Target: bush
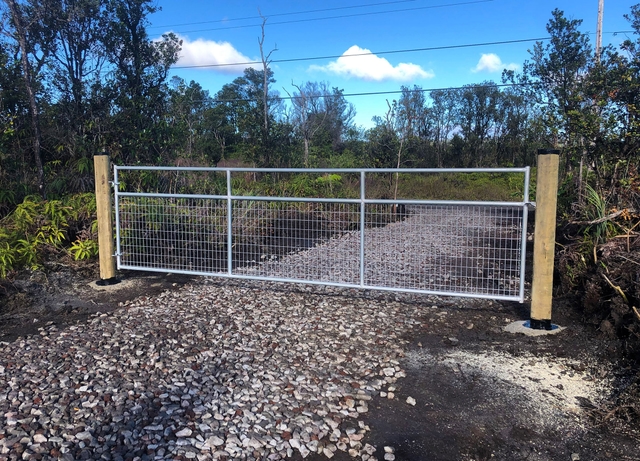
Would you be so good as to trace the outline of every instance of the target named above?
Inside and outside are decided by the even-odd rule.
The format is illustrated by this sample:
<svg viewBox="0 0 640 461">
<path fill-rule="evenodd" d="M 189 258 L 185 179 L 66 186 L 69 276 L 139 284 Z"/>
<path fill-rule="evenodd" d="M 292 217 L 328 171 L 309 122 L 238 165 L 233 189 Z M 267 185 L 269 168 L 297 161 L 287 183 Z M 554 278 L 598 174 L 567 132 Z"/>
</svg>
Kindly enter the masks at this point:
<svg viewBox="0 0 640 461">
<path fill-rule="evenodd" d="M 6 278 L 11 271 L 23 268 L 39 269 L 45 259 L 70 252 L 76 260 L 89 258 L 97 255 L 97 233 L 95 196 L 91 193 L 74 195 L 58 200 L 43 200 L 36 196 L 28 196 L 10 213 L 0 221 L 0 278 Z"/>
</svg>

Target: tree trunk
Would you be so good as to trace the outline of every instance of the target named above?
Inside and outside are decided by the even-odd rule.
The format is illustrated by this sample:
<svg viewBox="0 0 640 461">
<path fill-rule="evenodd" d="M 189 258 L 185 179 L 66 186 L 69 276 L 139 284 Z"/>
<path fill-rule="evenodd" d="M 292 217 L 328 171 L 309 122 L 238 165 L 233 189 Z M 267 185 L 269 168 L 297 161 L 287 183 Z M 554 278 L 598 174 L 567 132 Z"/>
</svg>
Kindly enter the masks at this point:
<svg viewBox="0 0 640 461">
<path fill-rule="evenodd" d="M 43 198 L 46 198 L 44 171 L 41 154 L 41 135 L 39 121 L 39 113 L 32 84 L 31 67 L 29 62 L 27 53 L 26 32 L 22 23 L 22 19 L 15 0 L 4 0 L 9 8 L 14 25 L 21 56 L 21 63 L 24 83 L 29 103 L 32 127 L 34 140 L 33 141 L 34 157 L 38 179 L 38 186 L 40 194 Z"/>
<path fill-rule="evenodd" d="M 309 140 L 305 135 L 304 140 L 304 164 L 305 168 L 308 168 L 309 166 Z"/>
<path fill-rule="evenodd" d="M 401 156 L 404 142 L 404 138 L 405 137 L 401 138 L 400 144 L 398 152 L 397 163 L 397 167 L 395 168 L 399 169 L 401 164 Z M 394 199 L 395 202 L 397 199 L 397 195 L 399 178 L 399 174 L 400 173 L 396 172 L 395 176 Z M 393 207 L 392 208 L 394 213 L 397 213 L 397 203 L 394 203 Z"/>
<path fill-rule="evenodd" d="M 578 202 L 580 207 L 582 207 L 583 203 L 584 194 L 583 193 L 583 179 L 584 159 L 585 153 L 583 150 L 583 153 L 580 159 L 580 167 L 578 183 Z"/>
<path fill-rule="evenodd" d="M 259 44 L 261 59 L 263 66 L 263 116 L 262 139 L 264 154 L 265 166 L 270 167 L 270 158 L 269 151 L 270 147 L 268 142 L 269 134 L 269 121 L 268 114 L 269 116 L 268 95 L 268 85 L 269 81 L 268 77 L 269 65 L 269 57 L 271 53 L 265 57 L 263 46 L 265 38 L 265 30 L 266 18 L 263 17 L 263 20 L 261 28 L 262 34 L 259 40 Z"/>
<path fill-rule="evenodd" d="M 269 99 L 268 93 L 269 87 L 269 72 L 270 56 L 278 48 L 272 49 L 266 56 L 264 52 L 265 30 L 265 25 L 267 20 L 268 19 L 260 14 L 262 18 L 261 32 L 261 36 L 258 40 L 263 68 L 263 114 L 264 118 L 262 130 L 262 139 L 264 154 L 264 162 L 266 167 L 271 167 L 271 151 L 272 147 L 270 142 Z"/>
</svg>

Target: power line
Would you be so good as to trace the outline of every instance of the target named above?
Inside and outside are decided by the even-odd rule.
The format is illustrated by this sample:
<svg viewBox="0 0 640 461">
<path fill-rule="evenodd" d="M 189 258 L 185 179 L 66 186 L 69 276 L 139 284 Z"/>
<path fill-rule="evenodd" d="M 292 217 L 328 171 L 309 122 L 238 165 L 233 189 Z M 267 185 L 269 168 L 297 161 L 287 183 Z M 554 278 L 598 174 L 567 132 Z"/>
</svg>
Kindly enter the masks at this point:
<svg viewBox="0 0 640 461">
<path fill-rule="evenodd" d="M 473 84 L 455 87 L 426 88 L 410 89 L 409 92 L 414 93 L 422 93 L 434 91 L 446 91 L 467 89 L 494 88 L 502 88 L 509 87 L 528 86 L 533 84 L 531 83 L 511 83 L 509 84 L 479 85 L 473 85 Z M 343 94 L 344 97 L 369 96 L 374 96 L 392 94 L 402 94 L 403 90 L 393 90 L 391 91 L 369 92 Z M 281 97 L 278 99 L 285 100 L 294 99 L 297 97 L 293 96 L 294 97 Z M 326 95 L 325 97 L 331 97 L 334 95 Z"/>
<path fill-rule="evenodd" d="M 456 87 L 422 88 L 408 90 L 413 93 L 417 92 L 446 91 L 468 89 L 493 88 L 500 88 L 526 86 L 536 85 L 533 83 L 511 83 L 509 84 L 477 85 L 472 84 Z M 371 96 L 375 96 L 397 94 L 402 94 L 404 90 L 392 90 L 389 91 L 352 93 L 340 94 L 344 97 Z M 251 102 L 257 100 L 254 98 L 218 99 L 212 98 L 210 102 L 217 103 L 240 102 Z M 298 96 L 280 96 L 269 98 L 273 100 L 281 101 L 297 99 L 300 97 Z M 317 98 L 331 98 L 337 96 L 334 94 L 318 95 Z"/>
<path fill-rule="evenodd" d="M 361 56 L 395 54 L 453 49 L 509 44 L 537 41 L 545 41 L 550 39 L 550 37 L 543 37 L 541 38 L 533 38 L 513 40 L 475 43 L 469 44 L 453 45 L 395 50 L 360 53 L 356 53 L 345 55 L 331 55 L 311 57 L 296 58 L 292 58 L 276 60 L 272 60 L 271 63 L 280 63 L 295 62 L 327 59 L 348 58 Z M 209 68 L 212 67 L 223 67 L 247 65 L 262 64 L 262 61 L 250 61 L 245 62 L 218 64 L 195 65 L 187 66 L 175 66 L 171 69 Z"/>
<path fill-rule="evenodd" d="M 414 2 L 419 0 L 398 0 L 394 1 L 389 1 L 385 2 L 364 4 L 320 9 L 281 13 L 271 14 L 267 15 L 268 18 L 274 17 L 289 16 L 293 15 L 314 13 L 341 10 L 361 8 L 384 5 Z M 262 16 L 251 16 L 246 17 L 206 21 L 184 23 L 178 24 L 174 24 L 159 26 L 152 26 L 148 28 L 165 28 L 205 24 L 231 22 L 256 19 L 262 19 Z"/>
<path fill-rule="evenodd" d="M 377 15 L 384 14 L 402 12 L 441 8 L 455 6 L 459 6 L 492 2 L 495 0 L 473 0 L 462 2 L 427 6 L 401 9 L 389 10 L 375 12 L 357 13 L 345 15 L 329 16 L 314 18 L 301 19 L 275 22 L 270 22 L 269 26 L 297 23 L 310 22 L 324 20 L 349 18 L 353 17 Z M 259 27 L 263 24 L 249 24 L 247 25 L 243 25 L 224 27 L 193 30 L 185 31 L 176 31 L 179 33 L 196 33 L 200 32 L 224 30 L 247 28 Z"/>
<path fill-rule="evenodd" d="M 546 41 L 551 39 L 551 37 L 540 37 L 538 38 L 533 38 L 510 40 L 454 45 L 448 45 L 433 47 L 414 48 L 397 50 L 380 51 L 363 53 L 356 53 L 345 55 L 330 55 L 310 57 L 295 58 L 291 58 L 269 61 L 272 63 L 285 63 L 306 61 L 358 57 L 361 56 L 394 54 L 455 49 L 521 43 L 539 41 Z M 214 68 L 216 67 L 247 66 L 263 63 L 260 61 L 249 61 L 244 62 L 213 64 L 194 65 L 184 66 L 173 66 L 172 69 Z M 605 33 L 609 34 L 628 33 L 634 31 L 628 30 L 607 32 Z"/>
<path fill-rule="evenodd" d="M 468 89 L 493 88 L 503 88 L 529 86 L 538 84 L 532 81 L 528 83 L 522 83 L 494 84 L 490 85 L 478 84 L 477 85 L 471 84 L 455 87 L 420 88 L 408 89 L 412 93 L 422 93 L 436 91 L 447 91 Z M 343 97 L 374 96 L 397 94 L 402 94 L 404 90 L 395 90 L 372 92 L 348 93 L 343 93 L 339 95 Z M 208 100 L 212 103 L 248 102 L 255 102 L 256 98 L 239 98 L 225 99 L 209 98 Z M 270 100 L 280 101 L 291 100 L 300 98 L 300 96 L 271 96 Z M 334 94 L 325 94 L 314 96 L 314 98 L 332 98 L 337 96 Z M 192 99 L 191 102 L 203 102 L 208 99 Z"/>
</svg>

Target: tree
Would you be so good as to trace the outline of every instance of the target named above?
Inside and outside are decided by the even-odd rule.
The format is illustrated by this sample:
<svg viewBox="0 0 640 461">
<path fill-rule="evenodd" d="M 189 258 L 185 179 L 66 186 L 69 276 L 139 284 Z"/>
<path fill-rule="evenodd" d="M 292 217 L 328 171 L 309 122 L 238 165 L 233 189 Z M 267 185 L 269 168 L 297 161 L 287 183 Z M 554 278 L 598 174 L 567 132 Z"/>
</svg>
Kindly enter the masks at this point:
<svg viewBox="0 0 640 461">
<path fill-rule="evenodd" d="M 614 152 L 623 159 L 637 158 L 637 152 L 640 147 L 640 3 L 631 7 L 631 13 L 624 16 L 630 23 L 636 37 L 635 40 L 627 39 L 622 43 L 621 48 L 622 53 L 606 50 L 606 61 L 600 69 L 607 69 L 606 74 L 600 74 L 598 79 L 594 79 L 598 86 L 601 104 L 605 101 L 609 101 L 606 112 L 615 127 Z"/>
<path fill-rule="evenodd" d="M 4 0 L 9 10 L 11 24 L 9 28 L 4 28 L 4 32 L 16 41 L 20 59 L 23 81 L 29 104 L 33 142 L 33 155 L 36 167 L 38 188 L 41 195 L 46 198 L 44 169 L 41 151 L 41 137 L 40 112 L 36 98 L 36 88 L 39 72 L 50 51 L 50 40 L 42 40 L 39 44 L 37 39 L 47 34 L 37 21 L 44 13 L 39 9 L 33 8 L 28 4 L 20 4 L 13 0 Z M 34 60 L 35 66 L 30 60 Z M 28 18 L 30 14 L 32 21 Z"/>
<path fill-rule="evenodd" d="M 263 66 L 262 73 L 263 80 L 262 85 L 262 109 L 263 121 L 261 133 L 262 137 L 261 149 L 263 153 L 263 161 L 265 166 L 271 166 L 274 147 L 272 143 L 271 133 L 270 131 L 272 118 L 270 105 L 272 100 L 269 96 L 269 87 L 271 83 L 275 83 L 275 80 L 272 78 L 273 74 L 270 68 L 271 58 L 272 53 L 277 51 L 277 47 L 265 54 L 264 46 L 265 38 L 265 26 L 268 19 L 260 14 L 262 19 L 261 30 L 261 35 L 258 39 L 259 46 L 262 65 Z"/>
<path fill-rule="evenodd" d="M 387 111 L 384 117 L 374 117 L 375 128 L 370 132 L 370 140 L 378 146 L 372 146 L 371 153 L 374 153 L 374 162 L 377 166 L 400 168 L 403 164 L 424 160 L 425 155 L 433 127 L 433 122 L 430 116 L 430 111 L 426 104 L 425 92 L 418 86 L 411 88 L 402 85 L 400 98 L 391 102 L 387 101 Z M 393 155 L 388 151 L 394 150 Z"/>
<path fill-rule="evenodd" d="M 227 84 L 216 94 L 215 101 L 216 107 L 220 106 L 219 113 L 223 113 L 229 124 L 235 127 L 235 132 L 241 143 L 240 149 L 245 159 L 257 166 L 274 166 L 275 162 L 273 155 L 275 151 L 271 136 L 278 127 L 273 126 L 281 106 L 281 101 L 277 92 L 270 91 L 267 100 L 267 109 L 269 133 L 265 135 L 264 128 L 264 73 L 253 68 L 246 68 L 242 77 L 235 78 L 232 83 Z M 271 84 L 275 82 L 272 71 L 268 70 L 267 82 Z"/>
<path fill-rule="evenodd" d="M 376 116 L 373 119 L 375 126 L 366 132 L 366 138 L 368 145 L 368 151 L 367 153 L 369 166 L 377 168 L 394 168 L 396 161 L 400 142 L 396 132 L 392 127 L 390 115 L 390 109 L 384 117 Z"/>
<path fill-rule="evenodd" d="M 262 19 L 261 28 L 261 35 L 258 40 L 263 70 L 262 100 L 263 124 L 263 135 L 268 136 L 270 123 L 269 98 L 269 85 L 271 81 L 270 77 L 272 74 L 270 70 L 271 56 L 273 52 L 277 51 L 277 47 L 265 54 L 264 48 L 265 36 L 265 26 L 268 19 L 260 14 Z"/>
<path fill-rule="evenodd" d="M 485 156 L 489 153 L 487 143 L 495 127 L 499 115 L 498 106 L 501 94 L 494 82 L 487 81 L 477 85 L 465 85 L 459 95 L 458 113 L 461 132 L 467 144 L 467 155 L 464 161 L 465 166 L 480 166 L 485 164 Z"/>
<path fill-rule="evenodd" d="M 295 127 L 297 134 L 302 138 L 304 147 L 303 160 L 305 168 L 309 168 L 309 147 L 312 139 L 317 132 L 323 126 L 328 113 L 324 109 L 324 99 L 327 94 L 327 84 L 324 82 L 320 83 L 316 82 L 308 82 L 303 85 L 292 84 L 297 90 L 291 98 L 292 110 L 292 121 Z"/>
<path fill-rule="evenodd" d="M 436 167 L 444 167 L 444 158 L 446 153 L 449 140 L 456 126 L 456 116 L 458 99 L 457 90 L 435 90 L 430 92 L 430 97 L 432 101 L 430 109 L 430 114 L 433 124 L 433 141 L 435 146 L 436 158 Z"/>
<path fill-rule="evenodd" d="M 397 102 L 394 100 L 396 124 L 397 128 L 404 133 L 407 139 L 414 138 L 422 138 L 427 137 L 429 133 L 426 101 L 424 91 L 418 86 L 414 84 L 413 90 L 405 86 L 401 86 L 401 97 Z"/>
<path fill-rule="evenodd" d="M 535 160 L 534 156 L 537 147 L 544 147 L 541 141 L 542 135 L 536 123 L 537 115 L 536 107 L 528 101 L 526 97 L 518 87 L 502 90 L 498 105 L 498 116 L 496 122 L 494 136 L 496 144 L 496 159 L 498 165 L 511 166 L 525 166 L 533 164 Z"/>
<path fill-rule="evenodd" d="M 167 116 L 170 125 L 174 130 L 174 138 L 176 138 L 176 149 L 188 158 L 194 157 L 194 148 L 197 142 L 202 136 L 202 132 L 205 122 L 205 117 L 206 111 L 212 106 L 212 100 L 209 96 L 208 91 L 203 90 L 200 84 L 192 81 L 187 85 L 185 81 L 178 77 L 173 77 L 169 91 L 169 103 L 167 112 Z"/>
<path fill-rule="evenodd" d="M 541 107 L 543 120 L 549 134 L 551 143 L 556 146 L 562 144 L 567 151 L 582 149 L 581 139 L 576 129 L 579 124 L 580 115 L 588 104 L 582 91 L 582 84 L 588 72 L 588 67 L 592 59 L 592 49 L 587 35 L 579 31 L 582 21 L 566 19 L 562 10 L 555 9 L 546 27 L 551 39 L 547 45 L 537 41 L 531 54 L 531 61 L 525 61 L 521 82 L 531 84 L 530 94 Z"/>
<path fill-rule="evenodd" d="M 237 143 L 237 137 L 235 128 L 230 122 L 226 115 L 225 106 L 220 104 L 216 104 L 205 111 L 204 118 L 204 133 L 208 141 L 206 151 L 206 157 L 215 164 L 222 159 L 224 159 L 228 156 L 227 149 Z"/>
<path fill-rule="evenodd" d="M 292 114 L 291 118 L 297 134 L 302 138 L 304 147 L 303 160 L 305 167 L 309 167 L 309 150 L 311 142 L 316 137 L 319 142 L 329 143 L 335 151 L 340 144 L 343 136 L 350 126 L 356 111 L 351 104 L 346 101 L 343 95 L 343 91 L 336 88 L 330 89 L 329 84 L 325 82 L 308 82 L 302 85 L 293 85 L 297 90 L 291 98 L 292 108 Z"/>
<path fill-rule="evenodd" d="M 65 148 L 71 160 L 90 157 L 95 151 L 91 120 L 92 114 L 92 87 L 99 81 L 106 57 L 102 43 L 105 27 L 105 15 L 104 0 L 40 0 L 48 3 L 44 24 L 52 33 L 54 42 L 51 58 L 48 63 L 51 74 L 50 83 L 57 96 L 55 111 L 56 117 L 57 143 Z"/>
<path fill-rule="evenodd" d="M 327 115 L 324 125 L 324 130 L 329 138 L 333 150 L 336 151 L 340 150 L 346 134 L 353 126 L 353 120 L 356 114 L 356 110 L 353 104 L 349 103 L 344 96 L 344 90 L 333 86 L 330 95 L 324 98 L 325 111 Z"/>
<path fill-rule="evenodd" d="M 107 7 L 108 18 L 106 27 L 109 31 L 104 38 L 104 45 L 111 68 L 111 75 L 105 87 L 106 94 L 114 103 L 114 114 L 108 140 L 112 151 L 119 152 L 125 162 L 151 162 L 164 153 L 167 145 L 167 133 L 161 122 L 165 111 L 166 79 L 170 66 L 177 61 L 182 42 L 173 34 L 164 34 L 161 40 L 153 41 L 148 37 L 146 30 L 147 16 L 158 10 L 151 0 L 109 0 Z"/>
<path fill-rule="evenodd" d="M 17 150 L 15 144 L 19 139 L 19 133 L 24 132 L 23 125 L 30 125 L 28 114 L 28 103 L 25 99 L 20 62 L 10 55 L 8 47 L 0 46 L 0 217 L 5 214 L 16 199 L 20 200 L 21 197 L 16 197 L 17 185 L 22 182 L 20 176 L 25 174 L 29 170 L 24 167 L 28 164 L 27 160 L 22 158 L 21 152 Z"/>
<path fill-rule="evenodd" d="M 588 167 L 595 174 L 597 186 L 609 191 L 620 190 L 615 186 L 618 181 L 627 182 L 639 166 L 637 152 L 640 145 L 640 38 L 640 4 L 631 7 L 631 14 L 625 16 L 630 23 L 636 35 L 636 40 L 626 39 L 618 51 L 609 46 L 602 51 L 600 62 L 591 63 L 589 73 L 582 85 L 583 96 L 590 104 L 589 110 L 584 110 L 574 127 L 586 141 L 584 149 Z"/>
</svg>

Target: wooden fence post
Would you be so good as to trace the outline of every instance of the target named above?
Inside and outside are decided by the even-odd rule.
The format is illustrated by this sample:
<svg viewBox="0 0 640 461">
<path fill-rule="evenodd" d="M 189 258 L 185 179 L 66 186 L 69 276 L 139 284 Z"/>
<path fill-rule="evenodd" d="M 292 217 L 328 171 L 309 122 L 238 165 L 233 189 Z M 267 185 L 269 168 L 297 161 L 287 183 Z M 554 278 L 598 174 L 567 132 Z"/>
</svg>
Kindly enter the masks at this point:
<svg viewBox="0 0 640 461">
<path fill-rule="evenodd" d="M 110 160 L 108 154 L 102 153 L 94 156 L 96 206 L 98 225 L 98 237 L 100 272 L 100 278 L 99 285 L 108 285 L 117 283 L 116 274 L 116 267 L 114 255 L 114 245 L 111 192 L 110 185 Z"/>
<path fill-rule="evenodd" d="M 551 318 L 554 262 L 558 180 L 559 150 L 539 149 L 537 167 L 536 201 L 532 289 L 530 319 L 530 325 L 531 329 L 552 330 Z"/>
</svg>

